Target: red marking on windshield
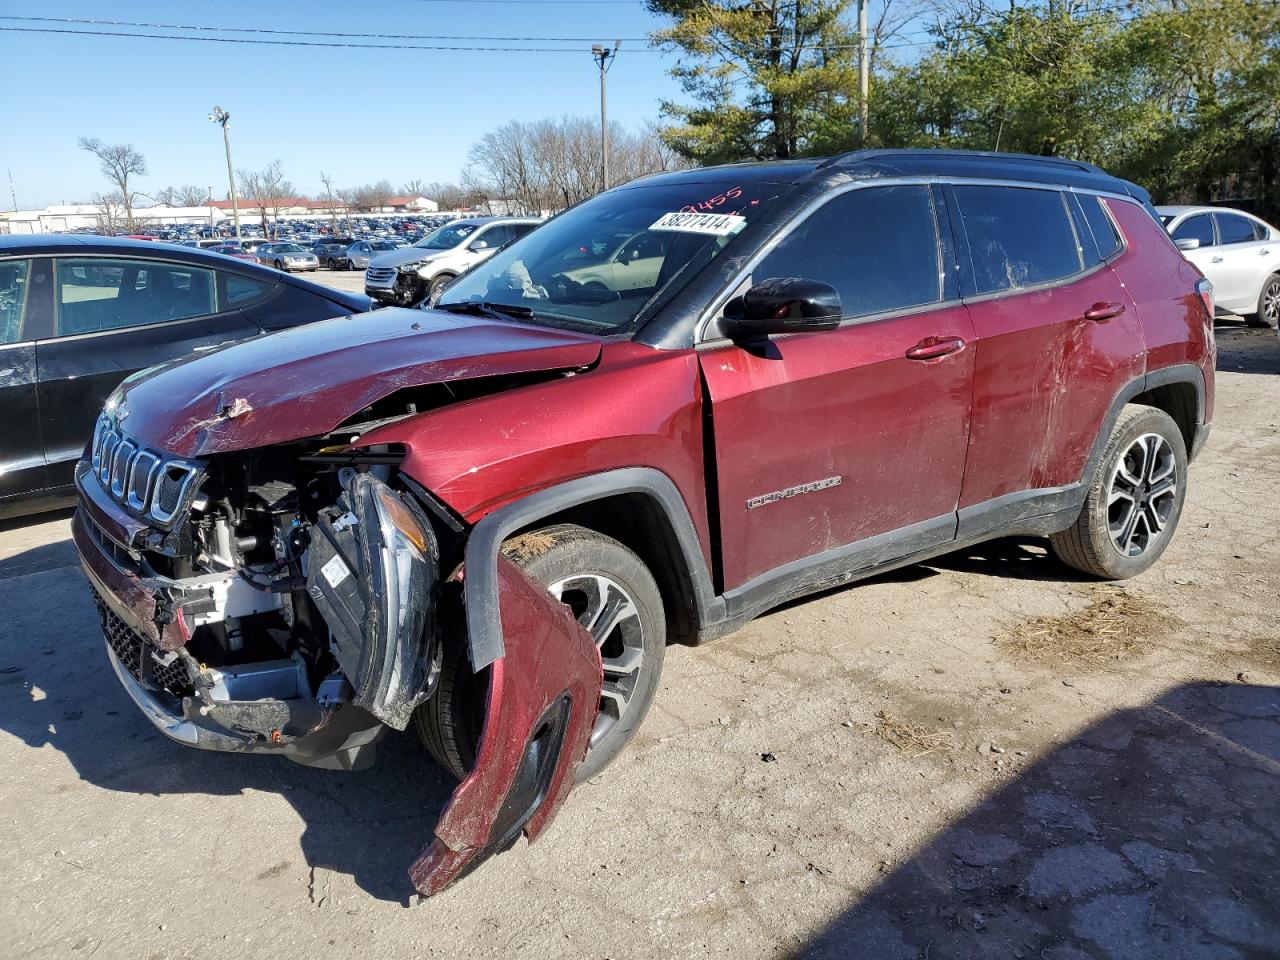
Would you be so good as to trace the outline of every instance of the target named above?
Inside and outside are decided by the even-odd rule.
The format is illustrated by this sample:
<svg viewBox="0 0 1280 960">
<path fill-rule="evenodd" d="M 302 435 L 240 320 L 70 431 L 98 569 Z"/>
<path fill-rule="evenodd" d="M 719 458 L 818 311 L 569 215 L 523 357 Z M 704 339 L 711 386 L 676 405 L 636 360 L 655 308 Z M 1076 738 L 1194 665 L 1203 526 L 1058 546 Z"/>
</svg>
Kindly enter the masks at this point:
<svg viewBox="0 0 1280 960">
<path fill-rule="evenodd" d="M 695 213 L 711 211 L 725 204 L 730 200 L 736 199 L 742 195 L 742 190 L 740 186 L 736 186 L 704 201 L 682 207 L 679 212 L 686 213 Z M 753 200 L 752 205 L 757 202 Z"/>
</svg>

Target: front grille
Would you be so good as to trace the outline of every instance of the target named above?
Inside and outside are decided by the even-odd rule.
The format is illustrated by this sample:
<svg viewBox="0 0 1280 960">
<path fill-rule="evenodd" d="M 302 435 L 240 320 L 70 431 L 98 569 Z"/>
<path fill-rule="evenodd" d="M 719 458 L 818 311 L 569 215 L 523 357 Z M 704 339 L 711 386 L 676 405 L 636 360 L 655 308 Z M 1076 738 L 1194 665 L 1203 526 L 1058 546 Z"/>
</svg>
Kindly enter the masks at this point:
<svg viewBox="0 0 1280 960">
<path fill-rule="evenodd" d="M 99 598 L 94 596 L 106 641 L 117 658 L 134 679 L 148 689 L 163 690 L 179 698 L 193 695 L 194 689 L 182 660 L 176 653 L 165 653 L 135 632 Z"/>
<path fill-rule="evenodd" d="M 165 460 L 159 455 L 143 448 L 116 427 L 105 413 L 96 426 L 91 455 L 91 464 L 103 488 L 118 502 L 163 526 L 171 523 L 189 495 L 193 493 L 202 470 L 197 465 L 174 459 Z"/>
<path fill-rule="evenodd" d="M 376 268 L 370 267 L 366 272 L 366 281 L 382 284 L 393 284 L 395 280 L 397 272 L 394 268 Z"/>
</svg>

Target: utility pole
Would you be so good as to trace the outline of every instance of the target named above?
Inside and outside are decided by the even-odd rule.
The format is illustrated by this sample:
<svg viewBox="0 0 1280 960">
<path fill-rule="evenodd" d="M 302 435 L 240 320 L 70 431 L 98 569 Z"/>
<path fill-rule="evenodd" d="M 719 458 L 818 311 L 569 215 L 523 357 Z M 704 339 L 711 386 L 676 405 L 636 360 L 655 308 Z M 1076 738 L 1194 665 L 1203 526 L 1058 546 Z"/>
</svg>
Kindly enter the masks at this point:
<svg viewBox="0 0 1280 960">
<path fill-rule="evenodd" d="M 15 189 L 11 171 L 11 169 L 7 170 L 11 193 L 11 197 L 14 211 L 17 212 L 18 208 Z"/>
<path fill-rule="evenodd" d="M 602 172 L 602 190 L 607 190 L 610 184 L 608 132 L 606 93 L 606 75 L 622 41 L 616 41 L 612 49 L 598 44 L 592 46 L 592 54 L 599 67 L 600 93 Z"/>
<path fill-rule="evenodd" d="M 216 105 L 209 115 L 210 120 L 220 124 L 223 129 L 230 194 L 232 205 L 235 233 L 237 238 L 241 237 L 240 223 L 229 139 L 229 124 L 230 114 Z"/>
<path fill-rule="evenodd" d="M 859 67 L 859 121 L 862 146 L 866 146 L 868 138 L 869 112 L 869 65 L 868 42 L 867 0 L 857 0 Z"/>
</svg>

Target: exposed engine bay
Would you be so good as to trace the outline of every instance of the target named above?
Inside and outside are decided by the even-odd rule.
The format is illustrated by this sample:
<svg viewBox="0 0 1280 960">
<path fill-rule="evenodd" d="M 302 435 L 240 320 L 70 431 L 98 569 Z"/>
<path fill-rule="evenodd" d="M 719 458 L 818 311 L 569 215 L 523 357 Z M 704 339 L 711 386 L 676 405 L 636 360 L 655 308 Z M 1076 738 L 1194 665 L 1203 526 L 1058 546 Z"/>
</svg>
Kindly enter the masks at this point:
<svg viewBox="0 0 1280 960">
<path fill-rule="evenodd" d="M 151 649 L 150 673 L 169 694 L 195 705 L 193 723 L 206 719 L 228 731 L 284 747 L 325 727 L 345 708 L 358 707 L 386 726 L 404 730 L 416 706 L 432 694 L 440 663 L 440 553 L 435 526 L 417 498 L 391 485 L 400 453 L 384 448 L 346 453 L 354 428 L 320 441 L 213 456 L 200 464 L 167 531 L 151 529 L 138 572 L 156 597 L 155 623 L 176 625 L 185 642 L 171 650 Z M 381 732 L 379 728 L 331 757 L 316 758 L 323 765 L 365 765 L 359 749 Z M 284 749 L 285 754 L 307 763 L 312 758 Z M 97 452 L 98 463 L 113 451 Z"/>
</svg>

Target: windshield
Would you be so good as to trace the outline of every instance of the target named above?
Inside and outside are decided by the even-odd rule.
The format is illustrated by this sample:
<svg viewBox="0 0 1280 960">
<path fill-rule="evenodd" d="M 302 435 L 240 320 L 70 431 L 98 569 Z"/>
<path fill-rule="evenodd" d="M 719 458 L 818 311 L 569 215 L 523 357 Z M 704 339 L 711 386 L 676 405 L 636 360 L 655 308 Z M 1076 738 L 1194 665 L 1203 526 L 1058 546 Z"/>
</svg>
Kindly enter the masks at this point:
<svg viewBox="0 0 1280 960">
<path fill-rule="evenodd" d="M 630 331 L 643 308 L 660 293 L 673 293 L 716 257 L 744 227 L 758 218 L 785 186 L 767 182 L 726 180 L 722 182 L 654 183 L 598 195 L 529 233 L 450 285 L 436 305 L 442 309 L 465 309 L 479 305 L 514 308 L 504 312 L 538 323 L 605 334 Z"/>
<path fill-rule="evenodd" d="M 478 224 L 456 224 L 442 227 L 422 238 L 412 245 L 418 248 L 443 250 L 456 247 L 478 228 Z"/>
<path fill-rule="evenodd" d="M 281 243 L 274 246 L 274 252 L 285 253 L 300 253 L 304 252 L 302 247 L 295 243 Z"/>
<path fill-rule="evenodd" d="M 370 249 L 382 251 L 395 249 L 401 245 L 393 241 L 386 240 L 370 241 Z"/>
</svg>

